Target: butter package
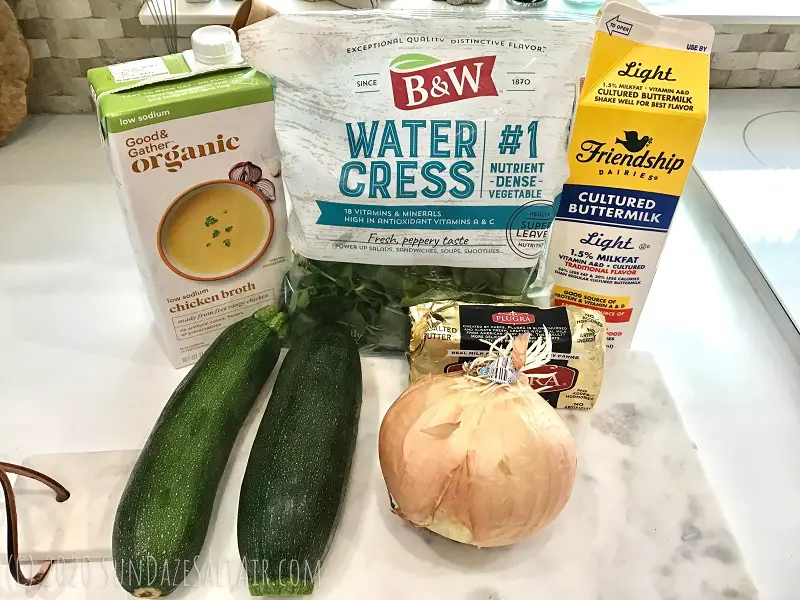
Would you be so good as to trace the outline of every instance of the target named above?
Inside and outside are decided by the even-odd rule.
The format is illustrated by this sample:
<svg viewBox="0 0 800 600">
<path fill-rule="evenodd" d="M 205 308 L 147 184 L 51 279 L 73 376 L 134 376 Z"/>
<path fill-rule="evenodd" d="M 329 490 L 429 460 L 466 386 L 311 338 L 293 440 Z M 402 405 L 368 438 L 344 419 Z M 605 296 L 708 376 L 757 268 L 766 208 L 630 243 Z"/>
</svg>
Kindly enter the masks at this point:
<svg viewBox="0 0 800 600">
<path fill-rule="evenodd" d="M 527 333 L 534 339 L 542 336 L 546 328 L 552 339 L 552 358 L 546 365 L 524 372 L 540 395 L 555 408 L 589 409 L 595 404 L 601 388 L 604 362 L 606 327 L 604 317 L 594 310 L 571 306 L 544 308 L 524 306 L 469 304 L 452 301 L 441 301 L 417 305 L 409 309 L 412 327 L 409 360 L 411 382 L 425 376 L 462 370 L 463 364 L 483 355 L 488 351 L 490 343 L 507 334 L 514 336 Z"/>
<path fill-rule="evenodd" d="M 710 52 L 715 30 L 706 23 L 660 17 L 643 9 L 612 1 L 604 7 L 595 36 L 591 57 L 577 108 L 569 150 L 570 175 L 561 195 L 548 256 L 548 270 L 554 276 L 553 305 L 589 307 L 603 313 L 608 324 L 607 350 L 627 349 L 649 290 L 678 200 L 684 188 L 708 113 Z"/>
</svg>

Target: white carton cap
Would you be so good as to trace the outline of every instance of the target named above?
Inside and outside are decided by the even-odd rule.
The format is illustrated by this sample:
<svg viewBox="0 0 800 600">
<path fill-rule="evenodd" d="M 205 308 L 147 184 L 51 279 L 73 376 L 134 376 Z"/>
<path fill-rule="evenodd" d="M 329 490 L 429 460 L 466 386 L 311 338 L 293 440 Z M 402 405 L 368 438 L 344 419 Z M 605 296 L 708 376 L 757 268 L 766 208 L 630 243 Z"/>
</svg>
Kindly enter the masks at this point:
<svg viewBox="0 0 800 600">
<path fill-rule="evenodd" d="M 191 37 L 191 42 L 194 58 L 198 63 L 209 65 L 217 65 L 238 62 L 242 60 L 235 34 L 229 27 L 218 25 L 203 26 L 194 31 Z"/>
</svg>

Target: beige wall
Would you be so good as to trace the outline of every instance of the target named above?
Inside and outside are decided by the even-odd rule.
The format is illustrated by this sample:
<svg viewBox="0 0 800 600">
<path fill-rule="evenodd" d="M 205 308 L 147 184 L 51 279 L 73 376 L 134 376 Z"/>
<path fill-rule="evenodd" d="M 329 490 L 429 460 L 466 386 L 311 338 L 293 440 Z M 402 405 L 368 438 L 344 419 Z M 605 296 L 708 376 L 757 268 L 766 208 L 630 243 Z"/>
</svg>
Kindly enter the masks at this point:
<svg viewBox="0 0 800 600">
<path fill-rule="evenodd" d="M 88 68 L 132 60 L 149 56 L 167 54 L 157 26 L 141 26 L 137 18 L 143 0 L 10 0 L 35 59 L 35 79 L 30 104 L 32 112 L 74 113 L 90 111 L 85 74 Z M 711 80 L 711 87 L 800 87 L 800 26 L 758 25 L 715 25 L 717 35 L 713 46 Z M 189 37 L 196 26 L 178 26 L 179 50 L 189 47 Z"/>
</svg>

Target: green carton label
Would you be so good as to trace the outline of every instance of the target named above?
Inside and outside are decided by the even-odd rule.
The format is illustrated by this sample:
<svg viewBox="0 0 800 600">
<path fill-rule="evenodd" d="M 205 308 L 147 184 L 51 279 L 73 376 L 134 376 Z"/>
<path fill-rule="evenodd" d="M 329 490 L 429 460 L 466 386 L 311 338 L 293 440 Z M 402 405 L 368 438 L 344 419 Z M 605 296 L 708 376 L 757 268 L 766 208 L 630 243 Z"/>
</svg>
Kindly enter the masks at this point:
<svg viewBox="0 0 800 600">
<path fill-rule="evenodd" d="M 150 84 L 133 83 L 112 85 L 106 79 L 107 68 L 92 70 L 100 73 L 89 73 L 90 82 L 97 97 L 98 112 L 104 130 L 109 133 L 115 133 L 170 120 L 263 102 L 271 102 L 274 98 L 272 86 L 268 77 L 250 68 L 245 68 L 201 74 L 183 73 L 179 71 L 180 63 L 173 61 L 170 70 L 176 68 L 175 78 Z"/>
</svg>

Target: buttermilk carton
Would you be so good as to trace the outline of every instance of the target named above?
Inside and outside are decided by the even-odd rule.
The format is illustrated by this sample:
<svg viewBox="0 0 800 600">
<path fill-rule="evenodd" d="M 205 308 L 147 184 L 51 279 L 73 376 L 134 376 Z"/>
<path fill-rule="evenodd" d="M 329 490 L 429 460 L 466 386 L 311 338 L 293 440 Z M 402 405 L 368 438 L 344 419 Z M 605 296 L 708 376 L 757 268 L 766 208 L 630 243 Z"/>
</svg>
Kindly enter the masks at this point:
<svg viewBox="0 0 800 600">
<path fill-rule="evenodd" d="M 710 53 L 715 31 L 706 23 L 660 17 L 628 4 L 613 2 L 606 4 L 598 24 L 589 65 L 579 100 L 569 148 L 570 174 L 558 204 L 548 257 L 548 269 L 554 276 L 553 305 L 579 305 L 599 311 L 607 320 L 607 350 L 628 348 L 653 278 L 662 248 L 700 140 L 708 112 Z"/>
<path fill-rule="evenodd" d="M 89 70 L 88 77 L 129 235 L 166 352 L 175 367 L 193 363 L 226 326 L 255 312 L 260 307 L 276 303 L 287 267 L 289 250 L 278 147 L 273 127 L 273 88 L 268 78 L 243 64 L 233 32 L 229 28 L 214 26 L 196 30 L 192 38 L 192 51 Z"/>
</svg>

